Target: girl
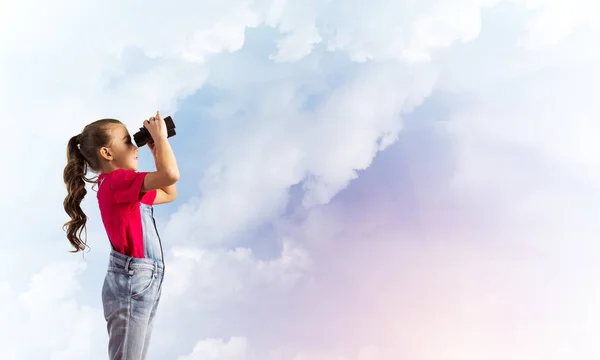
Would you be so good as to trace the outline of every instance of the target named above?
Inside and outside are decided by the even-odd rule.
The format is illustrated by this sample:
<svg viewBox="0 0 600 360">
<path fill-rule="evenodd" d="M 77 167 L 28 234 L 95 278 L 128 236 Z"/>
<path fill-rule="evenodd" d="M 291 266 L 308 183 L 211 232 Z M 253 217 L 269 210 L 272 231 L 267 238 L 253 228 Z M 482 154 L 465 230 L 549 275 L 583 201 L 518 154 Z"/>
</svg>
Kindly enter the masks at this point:
<svg viewBox="0 0 600 360">
<path fill-rule="evenodd" d="M 84 250 L 87 244 L 80 236 L 86 225 L 87 218 L 80 205 L 86 193 L 85 182 L 98 185 L 97 198 L 102 220 L 111 245 L 108 267 L 102 290 L 102 300 L 109 338 L 108 349 L 109 359 L 140 360 L 146 357 L 154 319 L 161 292 L 164 268 L 162 247 L 153 216 L 153 205 L 174 201 L 177 195 L 175 183 L 179 180 L 179 172 L 175 157 L 168 141 L 166 125 L 159 112 L 154 116 L 143 122 L 155 143 L 149 146 L 156 163 L 156 172 L 138 172 L 138 150 L 125 126 L 119 120 L 105 119 L 96 121 L 86 126 L 81 133 L 70 139 L 67 148 L 67 163 L 63 176 L 68 193 L 64 201 L 64 207 L 71 220 L 64 224 L 67 237 L 76 252 Z M 95 181 L 85 177 L 88 169 L 99 174 Z"/>
</svg>

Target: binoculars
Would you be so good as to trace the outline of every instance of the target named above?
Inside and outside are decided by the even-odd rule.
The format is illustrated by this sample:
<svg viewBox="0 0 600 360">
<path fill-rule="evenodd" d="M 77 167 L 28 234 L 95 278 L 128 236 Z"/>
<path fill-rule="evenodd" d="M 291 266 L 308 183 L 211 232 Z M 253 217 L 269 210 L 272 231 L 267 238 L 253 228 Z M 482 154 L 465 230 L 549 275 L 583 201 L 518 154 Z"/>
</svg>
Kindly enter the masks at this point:
<svg viewBox="0 0 600 360">
<path fill-rule="evenodd" d="M 151 136 L 149 132 L 145 127 L 141 127 L 140 130 L 133 135 L 135 143 L 136 143 L 137 147 L 141 147 L 149 143 L 155 143 Z M 167 137 L 171 137 L 176 135 L 175 125 L 171 117 L 172 116 L 168 116 L 163 119 L 165 122 L 168 134 Z"/>
</svg>

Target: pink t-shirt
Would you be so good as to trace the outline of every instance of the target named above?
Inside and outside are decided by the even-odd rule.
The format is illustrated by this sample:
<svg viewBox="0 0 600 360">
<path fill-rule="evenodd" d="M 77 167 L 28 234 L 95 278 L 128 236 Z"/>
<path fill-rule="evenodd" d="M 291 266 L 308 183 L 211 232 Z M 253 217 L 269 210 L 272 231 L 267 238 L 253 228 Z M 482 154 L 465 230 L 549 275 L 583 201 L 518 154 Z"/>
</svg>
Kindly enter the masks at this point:
<svg viewBox="0 0 600 360">
<path fill-rule="evenodd" d="M 137 172 L 132 170 L 118 169 L 108 173 L 100 174 L 98 178 L 98 187 L 97 198 L 102 219 L 109 239 L 114 250 L 126 255 L 138 258 L 144 258 L 143 225 L 140 210 L 140 203 L 152 206 L 156 197 L 156 190 L 143 193 L 142 186 L 147 172 Z"/>
</svg>

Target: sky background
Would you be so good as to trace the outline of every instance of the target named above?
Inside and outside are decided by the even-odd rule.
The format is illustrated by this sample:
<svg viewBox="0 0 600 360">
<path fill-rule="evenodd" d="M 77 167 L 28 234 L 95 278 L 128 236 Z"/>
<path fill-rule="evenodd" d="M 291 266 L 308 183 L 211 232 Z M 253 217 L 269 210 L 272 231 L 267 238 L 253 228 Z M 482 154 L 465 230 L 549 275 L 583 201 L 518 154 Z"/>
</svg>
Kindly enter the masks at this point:
<svg viewBox="0 0 600 360">
<path fill-rule="evenodd" d="M 107 336 L 100 295 L 109 248 L 92 190 L 82 204 L 88 216 L 89 253 L 72 254 L 61 226 L 68 219 L 61 205 L 66 192 L 62 179 L 67 141 L 88 123 L 102 117 L 120 118 L 133 134 L 155 110 L 174 117 L 178 133 L 171 141 L 181 170 L 178 201 L 158 207 L 155 213 L 166 251 L 166 278 L 148 359 L 191 360 L 567 360 L 600 358 L 597 340 L 600 336 L 600 244 L 600 144 L 599 60 L 600 8 L 594 0 L 422 0 L 318 1 L 314 0 L 124 1 L 0 1 L 0 106 L 4 135 L 0 145 L 3 190 L 0 221 L 3 248 L 0 254 L 0 359 L 106 359 Z M 154 170 L 150 152 L 140 149 L 140 171 Z"/>
</svg>

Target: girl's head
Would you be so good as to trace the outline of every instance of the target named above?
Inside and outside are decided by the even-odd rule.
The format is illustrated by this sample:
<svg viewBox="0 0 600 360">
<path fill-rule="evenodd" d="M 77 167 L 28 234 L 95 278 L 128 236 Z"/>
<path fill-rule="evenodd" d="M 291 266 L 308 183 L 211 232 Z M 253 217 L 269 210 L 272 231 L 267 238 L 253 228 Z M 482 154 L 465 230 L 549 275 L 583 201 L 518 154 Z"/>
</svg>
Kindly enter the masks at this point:
<svg viewBox="0 0 600 360">
<path fill-rule="evenodd" d="M 63 203 L 64 208 L 71 220 L 65 223 L 64 228 L 67 234 L 67 238 L 75 249 L 73 252 L 82 251 L 88 244 L 80 237 L 84 230 L 87 218 L 81 207 L 81 202 L 87 193 L 85 183 L 94 183 L 95 181 L 86 177 L 88 169 L 97 174 L 110 172 L 120 168 L 136 171 L 138 166 L 137 154 L 138 148 L 132 143 L 130 135 L 126 128 L 120 121 L 113 119 L 101 119 L 87 125 L 80 134 L 72 137 L 69 141 L 67 147 L 67 163 L 63 173 L 63 177 L 68 193 Z"/>
</svg>

